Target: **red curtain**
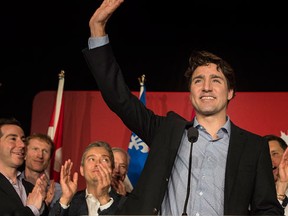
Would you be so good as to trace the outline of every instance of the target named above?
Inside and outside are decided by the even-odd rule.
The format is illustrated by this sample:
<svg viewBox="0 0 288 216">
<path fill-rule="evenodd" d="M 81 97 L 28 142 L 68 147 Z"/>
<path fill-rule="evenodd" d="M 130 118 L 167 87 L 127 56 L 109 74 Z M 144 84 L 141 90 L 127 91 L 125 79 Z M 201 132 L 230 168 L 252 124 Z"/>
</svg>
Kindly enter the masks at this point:
<svg viewBox="0 0 288 216">
<path fill-rule="evenodd" d="M 70 158 L 74 163 L 74 171 L 79 172 L 80 162 L 83 150 L 91 141 L 102 140 L 108 142 L 112 146 L 118 146 L 127 149 L 131 133 L 123 124 L 121 120 L 113 113 L 109 109 L 104 102 L 99 91 L 64 91 L 65 106 L 64 111 L 63 140 L 63 162 Z M 234 123 L 241 127 L 258 134 L 263 135 L 272 133 L 281 136 L 286 136 L 288 129 L 288 93 L 284 92 L 238 92 L 235 98 L 229 103 L 228 114 Z M 164 115 L 171 110 L 175 111 L 190 121 L 193 110 L 189 98 L 189 92 L 148 92 L 146 94 L 146 106 L 159 115 Z M 38 132 L 47 133 L 48 126 L 54 103 L 56 91 L 44 91 L 37 94 L 34 99 L 33 104 L 31 127 L 31 133 Z M 85 188 L 85 182 L 83 177 L 79 176 L 79 189 Z M 133 92 L 137 97 L 140 92 Z"/>
</svg>

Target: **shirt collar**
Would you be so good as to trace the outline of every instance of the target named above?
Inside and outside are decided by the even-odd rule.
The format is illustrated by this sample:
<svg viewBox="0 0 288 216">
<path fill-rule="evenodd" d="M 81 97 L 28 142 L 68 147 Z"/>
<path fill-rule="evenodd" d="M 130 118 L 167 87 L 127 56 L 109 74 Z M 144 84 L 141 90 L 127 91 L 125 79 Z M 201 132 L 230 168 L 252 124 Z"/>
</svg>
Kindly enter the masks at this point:
<svg viewBox="0 0 288 216">
<path fill-rule="evenodd" d="M 226 119 L 226 120 L 225 124 L 219 129 L 221 130 L 228 134 L 229 138 L 230 137 L 231 131 L 231 121 L 229 116 L 227 114 Z M 198 129 L 200 128 L 204 128 L 198 123 L 200 122 L 198 122 L 196 117 L 194 117 L 193 126 L 194 127 Z"/>
</svg>

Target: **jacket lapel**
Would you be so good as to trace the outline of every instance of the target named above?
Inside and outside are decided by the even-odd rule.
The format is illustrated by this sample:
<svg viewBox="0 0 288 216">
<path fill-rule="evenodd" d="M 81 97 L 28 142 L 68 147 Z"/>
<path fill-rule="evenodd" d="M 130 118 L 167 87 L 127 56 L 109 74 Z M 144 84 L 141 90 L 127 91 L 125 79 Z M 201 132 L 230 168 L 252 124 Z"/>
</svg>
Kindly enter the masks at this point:
<svg viewBox="0 0 288 216">
<path fill-rule="evenodd" d="M 76 207 L 80 208 L 79 209 L 75 209 L 72 211 L 79 212 L 80 215 L 88 215 L 88 207 L 87 205 L 85 195 L 86 197 L 86 191 L 84 190 L 80 192 L 78 196 L 76 196 L 76 198 L 74 202 L 77 204 L 73 206 Z"/>
<path fill-rule="evenodd" d="M 245 141 L 246 143 L 247 137 L 244 136 L 242 131 L 236 126 L 231 122 L 231 136 L 230 138 L 228 152 L 226 166 L 225 180 L 224 197 L 224 203 L 228 203 L 228 201 L 230 198 L 231 193 L 236 177 L 238 171 L 237 166 L 238 168 L 242 154 Z"/>
<path fill-rule="evenodd" d="M 12 185 L 11 184 L 5 176 L 1 173 L 0 174 L 0 189 L 5 195 L 5 193 L 15 201 L 16 205 L 20 205 L 19 206 L 23 205 L 23 204 L 19 196 Z"/>
</svg>

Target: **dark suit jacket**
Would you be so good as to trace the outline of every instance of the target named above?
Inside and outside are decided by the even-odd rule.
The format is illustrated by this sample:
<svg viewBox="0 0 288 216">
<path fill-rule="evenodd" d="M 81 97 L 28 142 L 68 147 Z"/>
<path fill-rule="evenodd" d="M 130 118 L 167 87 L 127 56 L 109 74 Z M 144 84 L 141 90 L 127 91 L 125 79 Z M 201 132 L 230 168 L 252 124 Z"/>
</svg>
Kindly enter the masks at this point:
<svg viewBox="0 0 288 216">
<path fill-rule="evenodd" d="M 112 111 L 118 115 L 129 129 L 137 134 L 150 148 L 149 154 L 144 168 L 136 186 L 128 197 L 123 207 L 118 213 L 125 215 L 151 215 L 160 213 L 161 206 L 167 187 L 171 172 L 184 130 L 192 124 L 173 112 L 168 112 L 166 116 L 160 116 L 156 115 L 142 104 L 137 97 L 133 95 L 125 84 L 123 76 L 114 56 L 110 44 L 90 50 L 84 48 L 83 53 L 89 68 L 93 75 L 102 94 L 103 98 Z M 224 215 L 247 215 L 251 214 L 258 215 L 283 215 L 284 213 L 276 197 L 276 191 L 272 173 L 272 165 L 270 156 L 268 143 L 263 140 L 260 136 L 253 134 L 238 127 L 232 123 L 231 128 L 231 135 L 228 152 L 225 178 L 224 201 Z"/>
<path fill-rule="evenodd" d="M 76 193 L 73 198 L 70 204 L 69 208 L 65 209 L 62 208 L 59 202 L 56 202 L 51 210 L 50 209 L 49 215 L 52 216 L 73 216 L 88 215 L 88 207 L 87 205 L 85 196 L 86 194 L 85 190 L 81 190 Z M 99 211 L 99 215 L 114 215 L 117 209 L 122 196 L 118 195 L 114 190 L 111 190 L 109 194 L 114 200 L 113 204 L 107 209 L 103 210 L 104 211 Z"/>
<path fill-rule="evenodd" d="M 24 206 L 19 196 L 11 184 L 7 179 L 5 176 L 0 173 L 0 215 L 3 216 L 34 216 L 34 215 L 30 208 Z M 31 192 L 34 186 L 28 182 L 23 182 L 27 195 L 28 195 L 30 190 Z"/>
</svg>

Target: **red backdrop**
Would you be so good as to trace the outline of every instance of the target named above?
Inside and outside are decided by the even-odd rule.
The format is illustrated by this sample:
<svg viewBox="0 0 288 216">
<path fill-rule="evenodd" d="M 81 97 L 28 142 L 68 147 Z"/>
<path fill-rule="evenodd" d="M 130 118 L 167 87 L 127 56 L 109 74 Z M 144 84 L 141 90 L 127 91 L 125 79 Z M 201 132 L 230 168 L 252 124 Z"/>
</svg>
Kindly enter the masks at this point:
<svg viewBox="0 0 288 216">
<path fill-rule="evenodd" d="M 64 91 L 64 119 L 63 142 L 63 161 L 70 158 L 74 163 L 74 171 L 79 171 L 80 162 L 83 149 L 91 142 L 97 140 L 107 141 L 112 146 L 118 146 L 127 149 L 131 133 L 123 124 L 121 120 L 113 113 L 109 109 L 104 102 L 99 91 Z M 230 103 L 228 109 L 228 114 L 234 123 L 241 127 L 258 134 L 263 135 L 272 133 L 281 137 L 288 141 L 286 136 L 288 129 L 288 93 L 284 92 L 238 92 L 236 96 Z M 189 92 L 146 92 L 146 106 L 159 115 L 165 115 L 168 111 L 172 110 L 189 120 L 191 119 L 192 109 L 190 102 L 188 98 Z M 51 116 L 56 95 L 56 91 L 45 91 L 37 94 L 34 99 L 33 104 L 32 116 L 31 133 L 38 132 L 47 133 L 49 122 Z M 84 179 L 80 175 L 79 180 L 79 189 L 83 189 L 85 185 Z M 140 92 L 133 92 L 137 97 Z"/>
</svg>

